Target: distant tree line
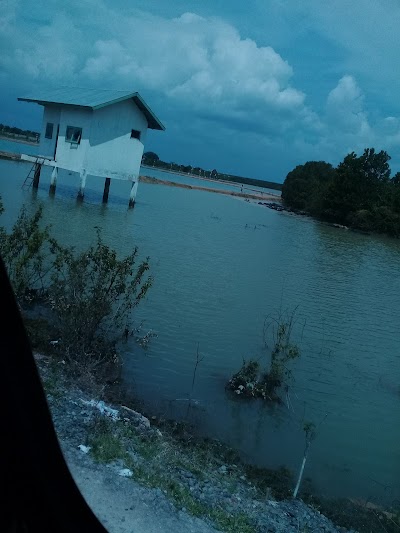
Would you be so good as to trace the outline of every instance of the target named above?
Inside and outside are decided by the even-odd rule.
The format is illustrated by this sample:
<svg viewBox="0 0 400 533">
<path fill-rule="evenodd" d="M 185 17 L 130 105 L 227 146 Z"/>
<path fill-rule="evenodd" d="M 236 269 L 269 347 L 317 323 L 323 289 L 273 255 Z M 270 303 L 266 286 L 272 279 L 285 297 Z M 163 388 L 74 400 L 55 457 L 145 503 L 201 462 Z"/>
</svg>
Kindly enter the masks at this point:
<svg viewBox="0 0 400 533">
<path fill-rule="evenodd" d="M 278 190 L 282 190 L 282 184 L 266 181 L 226 174 L 218 172 L 216 169 L 210 170 L 205 170 L 200 167 L 194 167 L 190 165 L 183 165 L 172 162 L 168 162 L 162 161 L 156 153 L 152 152 L 145 152 L 142 159 L 142 164 L 174 172 L 181 172 L 207 178 L 218 180 L 224 180 L 233 182 Z"/>
<path fill-rule="evenodd" d="M 366 148 L 360 157 L 354 152 L 349 153 L 335 169 L 331 164 L 321 161 L 311 161 L 298 166 L 287 175 L 282 188 L 282 198 L 286 206 L 295 210 L 302 211 L 319 219 L 343 225 L 367 232 L 372 231 L 400 237 L 400 171 L 391 178 L 391 170 L 389 165 L 390 157 L 386 151 L 376 152 L 374 148 Z"/>
<path fill-rule="evenodd" d="M 15 137 L 17 136 L 24 137 L 28 139 L 32 139 L 33 138 L 37 140 L 39 139 L 40 135 L 39 133 L 31 130 L 24 130 L 17 127 L 0 124 L 0 135 L 11 137 Z"/>
</svg>

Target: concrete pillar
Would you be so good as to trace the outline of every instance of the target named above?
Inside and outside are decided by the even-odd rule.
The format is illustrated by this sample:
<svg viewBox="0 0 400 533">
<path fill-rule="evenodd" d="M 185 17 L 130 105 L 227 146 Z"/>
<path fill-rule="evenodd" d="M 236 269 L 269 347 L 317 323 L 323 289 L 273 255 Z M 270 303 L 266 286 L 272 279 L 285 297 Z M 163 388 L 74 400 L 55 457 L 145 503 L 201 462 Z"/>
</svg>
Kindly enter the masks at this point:
<svg viewBox="0 0 400 533">
<path fill-rule="evenodd" d="M 82 201 L 84 197 L 84 191 L 86 183 L 86 171 L 84 170 L 82 170 L 80 174 L 80 187 L 78 193 L 77 199 Z"/>
<path fill-rule="evenodd" d="M 50 195 L 54 195 L 56 190 L 56 185 L 58 173 L 58 171 L 57 167 L 54 167 L 52 172 L 51 177 L 49 192 Z"/>
<path fill-rule="evenodd" d="M 130 190 L 129 207 L 132 208 L 133 208 L 135 204 L 135 201 L 137 193 L 138 185 L 138 181 L 134 181 L 132 184 L 131 191 Z"/>
<path fill-rule="evenodd" d="M 103 195 L 103 203 L 107 203 L 108 202 L 109 192 L 111 180 L 108 176 L 105 180 L 104 190 Z"/>
<path fill-rule="evenodd" d="M 33 189 L 38 189 L 40 177 L 41 169 L 42 165 L 39 163 L 35 163 L 34 172 L 33 182 L 32 185 Z"/>
</svg>

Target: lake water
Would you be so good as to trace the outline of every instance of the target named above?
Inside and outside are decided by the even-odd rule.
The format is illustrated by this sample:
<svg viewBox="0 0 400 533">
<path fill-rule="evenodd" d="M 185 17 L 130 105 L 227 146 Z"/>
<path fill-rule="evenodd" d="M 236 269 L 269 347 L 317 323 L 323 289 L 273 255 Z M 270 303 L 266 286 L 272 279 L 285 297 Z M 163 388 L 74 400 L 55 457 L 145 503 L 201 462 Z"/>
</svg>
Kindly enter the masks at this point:
<svg viewBox="0 0 400 533">
<path fill-rule="evenodd" d="M 251 185 L 242 185 L 239 183 L 233 183 L 221 182 L 214 180 L 204 179 L 200 179 L 196 177 L 191 177 L 190 175 L 178 174 L 164 170 L 156 169 L 158 168 L 141 167 L 141 174 L 157 178 L 163 180 L 171 181 L 184 184 L 225 190 L 229 190 L 237 192 L 254 193 L 262 193 L 270 195 L 281 196 L 281 191 L 274 189 L 259 187 Z"/>
<path fill-rule="evenodd" d="M 163 180 L 195 186 L 233 191 L 238 192 L 242 190 L 246 193 L 262 193 L 270 195 L 281 196 L 281 191 L 273 189 L 265 188 L 249 185 L 245 185 L 241 189 L 241 184 L 227 183 L 223 183 L 213 180 L 200 179 L 182 174 L 177 174 L 163 170 L 147 167 L 141 167 L 140 174 L 157 178 Z M 0 151 L 5 151 L 17 153 L 23 153 L 31 155 L 37 155 L 39 146 L 35 145 L 18 143 L 4 139 L 0 139 Z"/>
<path fill-rule="evenodd" d="M 135 209 L 128 210 L 129 183 L 112 182 L 109 203 L 101 206 L 102 180 L 88 179 L 85 203 L 77 204 L 78 177 L 60 172 L 55 198 L 48 196 L 50 172 L 43 169 L 38 194 L 20 188 L 30 165 L 0 160 L 0 190 L 6 210 L 1 222 L 8 226 L 14 221 L 23 203 L 32 212 L 38 203 L 44 204 L 44 222 L 51 224 L 54 235 L 64 242 L 81 248 L 93 240 L 96 226 L 102 226 L 105 240 L 125 254 L 138 244 L 142 257 L 150 256 L 154 285 L 136 316 L 137 322 L 144 321 L 144 328 L 158 332 L 146 353 L 133 343 L 125 345 L 125 378 L 136 395 L 157 413 L 179 417 L 187 410 L 184 400 L 190 391 L 197 346 L 204 359 L 199 366 L 193 395 L 200 403 L 193 416 L 199 432 L 220 438 L 240 451 L 245 459 L 270 467 L 284 465 L 297 470 L 301 461 L 304 447 L 303 420 L 316 422 L 318 435 L 311 448 L 305 475 L 311 477 L 318 491 L 328 495 L 372 498 L 387 503 L 400 498 L 400 358 L 398 324 L 400 312 L 400 241 L 347 232 L 219 194 L 140 183 Z M 302 348 L 302 357 L 293 365 L 294 381 L 290 396 L 293 408 L 244 403 L 228 396 L 223 389 L 227 380 L 240 366 L 243 358 L 262 357 L 264 316 L 296 307 L 298 320 L 294 338 Z"/>
</svg>

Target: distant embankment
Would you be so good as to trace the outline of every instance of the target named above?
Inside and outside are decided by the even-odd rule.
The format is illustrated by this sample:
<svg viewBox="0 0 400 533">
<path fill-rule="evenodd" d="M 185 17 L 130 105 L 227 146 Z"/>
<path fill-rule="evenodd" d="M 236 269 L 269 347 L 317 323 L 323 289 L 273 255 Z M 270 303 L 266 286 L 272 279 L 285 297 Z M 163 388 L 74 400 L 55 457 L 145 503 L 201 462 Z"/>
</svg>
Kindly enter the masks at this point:
<svg viewBox="0 0 400 533">
<path fill-rule="evenodd" d="M 197 179 L 201 179 L 209 181 L 217 181 L 229 183 L 249 185 L 281 191 L 283 184 L 274 182 L 238 176 L 219 173 L 213 174 L 208 171 L 203 171 L 203 174 L 187 171 L 180 170 L 179 168 L 172 167 L 170 163 L 164 165 L 159 162 L 155 165 L 142 163 L 142 167 L 165 172 L 171 172 L 179 175 L 192 177 Z"/>
<path fill-rule="evenodd" d="M 262 200 L 269 199 L 276 201 L 280 201 L 280 198 L 275 195 L 260 192 L 259 194 L 251 194 L 207 187 L 203 187 L 195 185 L 191 185 L 180 183 L 173 182 L 152 177 L 148 176 L 140 176 L 139 180 L 144 183 L 163 185 L 187 189 L 206 191 L 221 194 L 248 199 Z"/>
<path fill-rule="evenodd" d="M 239 176 L 222 174 L 218 174 L 218 177 L 214 178 L 217 180 L 226 180 L 232 182 L 249 185 L 255 186 L 263 188 L 267 188 L 281 191 L 283 184 L 274 182 L 261 180 L 253 178 L 248 178 Z"/>
<path fill-rule="evenodd" d="M 36 138 L 28 135 L 22 134 L 14 134 L 0 133 L 0 139 L 2 139 L 14 142 L 31 145 L 38 146 L 39 142 L 40 141 Z"/>
<path fill-rule="evenodd" d="M 0 159 L 7 159 L 17 161 L 21 161 L 21 154 L 8 152 L 4 151 L 0 151 Z"/>
</svg>

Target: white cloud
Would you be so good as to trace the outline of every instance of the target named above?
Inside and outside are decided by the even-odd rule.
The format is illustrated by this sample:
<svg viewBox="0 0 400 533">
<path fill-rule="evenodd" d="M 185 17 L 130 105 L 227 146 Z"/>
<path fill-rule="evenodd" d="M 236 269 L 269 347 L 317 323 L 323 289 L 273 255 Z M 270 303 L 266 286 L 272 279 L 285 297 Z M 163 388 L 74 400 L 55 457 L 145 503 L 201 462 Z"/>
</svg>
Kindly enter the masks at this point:
<svg viewBox="0 0 400 533">
<path fill-rule="evenodd" d="M 371 72 L 376 74 L 379 61 L 384 65 L 383 72 L 389 71 L 384 56 L 371 52 L 383 36 L 378 29 L 376 4 L 368 8 L 365 0 L 358 0 L 348 8 L 348 17 L 341 18 L 346 11 L 344 0 L 338 0 L 339 15 L 327 5 L 311 0 L 301 4 L 275 2 L 275 14 L 283 10 L 286 18 L 294 11 L 304 17 L 306 32 L 313 27 L 349 51 L 345 71 L 335 65 L 334 72 L 347 72 L 327 94 L 322 95 L 319 115 L 313 110 L 304 91 L 297 86 L 295 73 L 301 68 L 301 57 L 292 65 L 266 41 L 269 32 L 264 33 L 263 46 L 223 19 L 191 13 L 173 17 L 164 17 L 136 10 L 127 2 L 125 10 L 118 9 L 108 0 L 69 0 L 68 11 L 60 9 L 58 0 L 38 0 L 33 4 L 18 0 L 3 0 L 0 16 L 0 73 L 2 81 L 24 78 L 25 85 L 43 84 L 111 87 L 138 90 L 151 95 L 150 102 L 162 119 L 176 123 L 183 138 L 189 130 L 188 124 L 202 124 L 203 132 L 212 130 L 215 139 L 220 137 L 221 153 L 229 131 L 239 133 L 244 156 L 248 153 L 247 145 L 270 146 L 272 151 L 291 152 L 290 158 L 334 160 L 352 149 L 360 151 L 367 146 L 397 148 L 400 137 L 400 126 L 397 116 L 378 117 L 367 112 L 370 95 L 363 92 L 355 77 L 355 59 L 366 65 L 370 59 Z M 389 56 L 394 53 L 387 47 L 394 44 L 391 24 L 388 38 L 383 47 Z M 315 74 L 315 88 L 323 75 L 323 71 Z M 359 19 L 355 20 L 356 7 L 365 6 L 365 12 L 359 9 Z M 361 77 L 361 87 L 366 88 L 365 79 Z M 196 143 L 192 127 L 190 138 Z M 396 21 L 398 10 L 393 7 Z M 389 4 L 393 0 L 381 0 Z M 361 50 L 365 46 L 363 58 Z"/>
<path fill-rule="evenodd" d="M 277 131 L 287 131 L 291 121 L 304 124 L 305 128 L 312 128 L 315 122 L 311 112 L 305 105 L 305 94 L 290 84 L 293 68 L 270 46 L 258 46 L 254 40 L 242 38 L 235 27 L 218 18 L 205 18 L 193 13 L 187 13 L 175 18 L 156 17 L 150 14 L 132 10 L 126 13 L 113 11 L 100 1 L 96 8 L 96 26 L 79 16 L 74 16 L 74 8 L 67 12 L 48 12 L 48 20 L 29 32 L 23 26 L 23 20 L 14 19 L 14 39 L 17 47 L 3 60 L 3 66 L 10 71 L 22 73 L 39 83 L 75 85 L 97 85 L 150 90 L 162 95 L 167 105 L 174 108 L 183 107 L 191 112 L 205 114 L 217 121 L 228 117 L 233 127 L 238 124 L 249 129 L 254 125 L 258 129 L 262 123 L 268 131 L 273 123 Z"/>
<path fill-rule="evenodd" d="M 400 3 L 396 0 L 354 0 L 350 2 L 346 0 L 335 0 L 334 7 L 329 3 L 318 0 L 309 0 L 299 3 L 292 0 L 293 8 L 304 15 L 307 19 L 310 28 L 324 39 L 330 39 L 341 52 L 341 67 L 346 71 L 350 71 L 379 90 L 390 90 L 390 84 L 399 82 L 399 74 L 396 66 L 400 50 L 400 42 L 398 35 L 400 24 Z"/>
<path fill-rule="evenodd" d="M 329 93 L 327 100 L 327 113 L 330 123 L 335 124 L 342 132 L 360 136 L 364 139 L 368 137 L 371 133 L 371 129 L 369 125 L 366 113 L 364 109 L 364 96 L 355 79 L 349 75 L 341 77 L 336 87 Z"/>
</svg>

